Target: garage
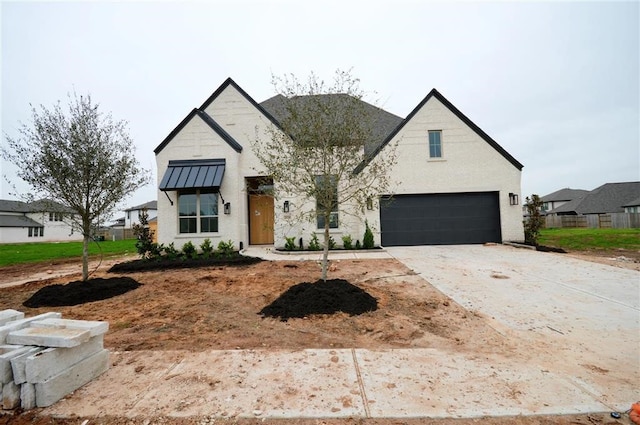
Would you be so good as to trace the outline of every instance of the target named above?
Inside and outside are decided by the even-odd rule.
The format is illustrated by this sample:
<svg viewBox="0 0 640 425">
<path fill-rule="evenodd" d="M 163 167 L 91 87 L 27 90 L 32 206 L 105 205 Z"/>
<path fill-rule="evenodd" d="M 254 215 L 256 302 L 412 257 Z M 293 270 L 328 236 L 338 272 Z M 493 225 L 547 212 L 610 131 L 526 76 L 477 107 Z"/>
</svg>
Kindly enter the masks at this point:
<svg viewBox="0 0 640 425">
<path fill-rule="evenodd" d="M 476 244 L 490 242 L 502 242 L 498 192 L 471 192 L 465 193 L 395 195 L 391 198 L 387 196 L 381 198 L 381 245 L 386 246 L 435 245 Z"/>
</svg>

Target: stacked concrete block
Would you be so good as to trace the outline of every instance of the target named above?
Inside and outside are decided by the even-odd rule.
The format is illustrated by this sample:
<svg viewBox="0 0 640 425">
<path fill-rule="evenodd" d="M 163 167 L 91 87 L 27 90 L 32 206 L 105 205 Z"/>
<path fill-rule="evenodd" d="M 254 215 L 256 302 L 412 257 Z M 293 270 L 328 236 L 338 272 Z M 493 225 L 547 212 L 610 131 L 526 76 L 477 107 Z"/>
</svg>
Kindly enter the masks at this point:
<svg viewBox="0 0 640 425">
<path fill-rule="evenodd" d="M 0 369 L 1 409 L 45 407 L 51 405 L 92 380 L 107 370 L 109 362 L 109 351 L 104 349 L 103 338 L 108 329 L 108 322 L 61 319 L 60 313 L 48 313 L 25 319 L 24 314 L 13 310 L 0 311 Z"/>
</svg>

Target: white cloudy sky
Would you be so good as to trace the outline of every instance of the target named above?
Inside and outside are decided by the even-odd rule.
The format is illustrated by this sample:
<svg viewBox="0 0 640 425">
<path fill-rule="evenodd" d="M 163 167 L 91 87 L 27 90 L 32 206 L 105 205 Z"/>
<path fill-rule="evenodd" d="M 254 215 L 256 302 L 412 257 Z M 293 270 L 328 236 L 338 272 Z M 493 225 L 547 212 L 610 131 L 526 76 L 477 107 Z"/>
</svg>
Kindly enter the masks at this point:
<svg viewBox="0 0 640 425">
<path fill-rule="evenodd" d="M 127 119 L 141 165 L 156 172 L 153 150 L 193 107 L 198 106 L 229 76 L 259 102 L 273 95 L 270 76 L 292 73 L 304 78 L 312 71 L 329 80 L 336 69 L 351 69 L 364 90 L 373 92 L 382 107 L 404 118 L 434 87 L 523 164 L 522 193 L 543 195 L 564 187 L 591 189 L 607 182 L 640 180 L 640 2 L 533 2 L 329 1 L 281 1 L 153 2 L 1 2 L 1 122 L 3 134 L 15 135 L 19 122 L 30 122 L 30 104 L 51 106 L 70 92 L 88 93 L 117 119 Z M 154 184 L 127 199 L 127 207 L 157 198 Z M 11 187 L 2 179 L 0 198 L 10 198 Z M 13 176 L 16 170 L 3 161 L 2 174 Z"/>
</svg>

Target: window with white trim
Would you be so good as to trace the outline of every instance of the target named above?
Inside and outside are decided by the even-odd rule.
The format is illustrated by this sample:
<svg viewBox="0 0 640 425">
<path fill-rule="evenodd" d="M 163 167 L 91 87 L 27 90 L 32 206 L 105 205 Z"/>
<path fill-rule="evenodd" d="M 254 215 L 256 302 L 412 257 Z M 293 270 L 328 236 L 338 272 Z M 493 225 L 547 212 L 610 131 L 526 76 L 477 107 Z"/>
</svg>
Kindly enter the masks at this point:
<svg viewBox="0 0 640 425">
<path fill-rule="evenodd" d="M 180 191 L 178 197 L 178 207 L 179 233 L 211 233 L 218 232 L 218 193 L 211 189 L 202 189 L 200 190 Z"/>
<path fill-rule="evenodd" d="M 441 142 L 442 130 L 428 130 L 429 144 L 429 158 L 442 158 L 442 140 Z"/>
</svg>

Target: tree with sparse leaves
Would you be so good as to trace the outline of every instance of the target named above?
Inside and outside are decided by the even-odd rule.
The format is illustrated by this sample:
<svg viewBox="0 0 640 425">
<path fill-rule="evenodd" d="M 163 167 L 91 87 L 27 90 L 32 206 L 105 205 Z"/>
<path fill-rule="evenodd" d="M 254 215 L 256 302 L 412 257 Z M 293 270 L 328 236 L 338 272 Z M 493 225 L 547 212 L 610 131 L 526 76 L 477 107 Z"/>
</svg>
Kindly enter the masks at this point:
<svg viewBox="0 0 640 425">
<path fill-rule="evenodd" d="M 114 121 L 110 115 L 99 112 L 99 104 L 93 104 L 90 96 L 69 95 L 68 109 L 63 109 L 59 101 L 52 109 L 41 105 L 39 109 L 32 107 L 32 125 L 22 124 L 17 139 L 5 135 L 7 143 L 2 149 L 2 157 L 18 167 L 18 176 L 32 187 L 33 193 L 55 201 L 67 208 L 72 214 L 64 216 L 83 232 L 83 265 L 82 280 L 88 280 L 88 248 L 93 227 L 116 211 L 116 207 L 127 196 L 150 182 L 150 171 L 141 168 L 135 156 L 135 148 L 127 130 L 125 121 Z"/>
<path fill-rule="evenodd" d="M 531 198 L 527 197 L 526 202 L 527 217 L 524 228 L 525 232 L 525 243 L 530 245 L 537 246 L 540 232 L 544 225 L 544 218 L 541 213 L 543 203 L 539 196 L 532 193 Z"/>
<path fill-rule="evenodd" d="M 273 77 L 273 83 L 281 103 L 278 119 L 281 128 L 271 127 L 266 135 L 257 135 L 252 147 L 263 168 L 257 171 L 274 179 L 274 198 L 291 198 L 302 202 L 291 216 L 290 220 L 295 223 L 303 219 L 317 223 L 318 229 L 322 229 L 324 237 L 322 268 L 322 281 L 327 279 L 330 228 L 337 226 L 337 213 L 354 215 L 362 219 L 367 205 L 381 193 L 388 193 L 391 185 L 388 171 L 396 164 L 396 145 L 390 145 L 374 157 L 369 157 L 373 151 L 371 147 L 377 107 L 363 101 L 364 93 L 359 87 L 359 81 L 348 72 L 338 70 L 332 83 L 328 85 L 313 74 L 304 82 L 300 82 L 295 76 Z"/>
</svg>

